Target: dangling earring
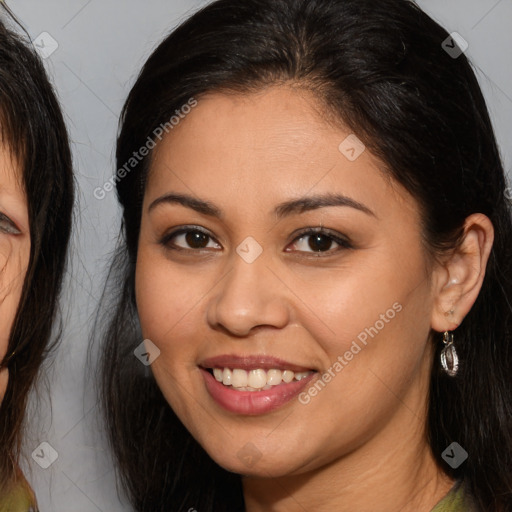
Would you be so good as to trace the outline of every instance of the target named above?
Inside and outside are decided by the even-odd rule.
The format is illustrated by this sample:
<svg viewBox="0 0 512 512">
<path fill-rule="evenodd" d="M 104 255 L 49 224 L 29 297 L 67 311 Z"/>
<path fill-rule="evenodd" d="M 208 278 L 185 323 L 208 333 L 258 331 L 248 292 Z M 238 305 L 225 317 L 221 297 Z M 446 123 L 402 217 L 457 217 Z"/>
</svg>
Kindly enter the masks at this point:
<svg viewBox="0 0 512 512">
<path fill-rule="evenodd" d="M 445 345 L 441 352 L 441 364 L 444 370 L 448 375 L 452 377 L 456 375 L 458 370 L 459 365 L 459 361 L 457 353 L 455 347 L 453 343 L 453 334 L 445 330 L 443 337 L 443 342 Z"/>
</svg>

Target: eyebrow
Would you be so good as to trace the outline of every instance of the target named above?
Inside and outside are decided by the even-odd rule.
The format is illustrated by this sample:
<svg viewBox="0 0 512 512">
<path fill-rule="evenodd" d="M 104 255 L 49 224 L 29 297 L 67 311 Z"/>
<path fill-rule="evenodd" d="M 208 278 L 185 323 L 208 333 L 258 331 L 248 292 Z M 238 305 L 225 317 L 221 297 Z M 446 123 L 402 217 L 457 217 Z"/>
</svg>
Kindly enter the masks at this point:
<svg viewBox="0 0 512 512">
<path fill-rule="evenodd" d="M 351 198 L 341 194 L 327 193 L 329 194 L 315 195 L 286 201 L 279 204 L 274 208 L 274 214 L 279 219 L 295 214 L 300 214 L 304 212 L 321 208 L 335 206 L 350 207 L 372 216 L 377 217 L 373 211 L 363 204 Z M 199 199 L 187 194 L 179 193 L 168 193 L 154 200 L 150 205 L 148 209 L 148 213 L 158 206 L 164 204 L 177 204 L 187 207 L 205 215 L 220 219 L 224 218 L 222 210 L 209 201 Z"/>
</svg>

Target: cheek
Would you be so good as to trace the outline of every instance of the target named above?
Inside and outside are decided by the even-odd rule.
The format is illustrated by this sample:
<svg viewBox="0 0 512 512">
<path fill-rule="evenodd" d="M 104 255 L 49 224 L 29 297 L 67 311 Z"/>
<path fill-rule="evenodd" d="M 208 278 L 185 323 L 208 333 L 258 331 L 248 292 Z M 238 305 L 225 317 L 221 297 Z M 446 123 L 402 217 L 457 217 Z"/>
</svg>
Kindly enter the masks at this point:
<svg viewBox="0 0 512 512">
<path fill-rule="evenodd" d="M 415 252 L 409 249 L 406 262 L 397 258 L 395 247 L 384 247 L 380 250 L 370 250 L 356 254 L 335 268 L 321 271 L 317 269 L 291 273 L 283 279 L 288 283 L 293 283 L 294 293 L 300 298 L 303 305 L 297 304 L 297 310 L 302 312 L 299 322 L 322 344 L 331 361 L 351 348 L 353 340 L 359 340 L 363 347 L 365 342 L 375 339 L 390 338 L 390 347 L 405 342 L 406 332 L 413 331 L 416 336 L 420 330 L 422 338 L 428 332 L 431 303 L 430 291 L 422 253 L 419 249 Z M 421 326 L 411 320 L 419 318 L 425 320 Z"/>
<path fill-rule="evenodd" d="M 12 324 L 20 301 L 23 284 L 27 269 L 29 248 L 23 243 L 15 245 L 11 240 L 0 236 L 0 339 L 2 354 L 5 354 Z"/>
<path fill-rule="evenodd" d="M 12 277 L 12 270 L 14 255 L 14 249 L 12 241 L 8 237 L 0 235 L 0 303 L 4 301 L 5 297 L 9 294 L 10 289 L 12 285 L 11 281 Z"/>
<path fill-rule="evenodd" d="M 365 422 L 378 421 L 393 411 L 397 403 L 396 397 L 411 392 L 414 397 L 407 399 L 413 402 L 421 401 L 429 357 L 425 350 L 430 330 L 430 315 L 432 300 L 422 254 L 409 251 L 407 264 L 383 253 L 376 258 L 374 254 L 361 264 L 350 265 L 312 281 L 301 280 L 301 286 L 294 291 L 302 297 L 311 297 L 310 308 L 301 308 L 302 315 L 299 321 L 323 351 L 325 392 L 322 385 L 307 389 L 301 397 L 301 403 L 310 404 L 316 415 L 322 415 L 326 403 L 336 403 L 338 407 L 329 409 L 331 415 L 350 415 L 354 420 L 354 437 L 359 429 L 364 429 Z M 368 416 L 360 415 L 362 403 Z"/>
<path fill-rule="evenodd" d="M 314 300 L 308 302 L 316 314 L 303 307 L 299 321 L 322 350 L 324 361 L 323 384 L 310 385 L 298 399 L 310 416 L 325 424 L 317 429 L 333 433 L 325 436 L 325 453 L 341 452 L 362 441 L 382 427 L 404 402 L 413 411 L 420 410 L 427 390 L 429 353 L 425 349 L 430 329 L 431 296 L 428 282 L 424 275 L 422 258 L 416 259 L 414 265 L 411 258 L 406 266 L 381 259 L 378 265 L 368 262 L 362 267 L 339 270 L 337 279 L 327 276 L 308 286 L 310 290 L 315 289 Z M 316 440 L 307 438 L 304 442 L 304 449 L 316 450 Z M 304 282 L 296 292 L 303 297 L 307 297 L 308 285 Z"/>
<path fill-rule="evenodd" d="M 194 415 L 201 414 L 202 408 L 197 406 L 198 397 L 203 393 L 197 379 L 198 371 L 196 364 L 198 350 L 200 345 L 209 342 L 201 334 L 204 330 L 204 318 L 200 317 L 202 304 L 213 284 L 208 284 L 208 276 L 196 270 L 189 270 L 168 262 L 159 254 L 147 246 L 140 245 L 138 253 L 135 282 L 137 308 L 143 337 L 151 340 L 160 349 L 160 354 L 151 365 L 151 370 L 159 387 L 169 404 L 191 432 L 195 432 L 196 423 L 202 424 Z M 189 402 L 191 396 L 195 396 L 191 406 Z M 203 422 L 207 423 L 210 418 L 205 417 Z"/>
<path fill-rule="evenodd" d="M 23 241 L 18 241 L 15 245 L 10 238 L 0 235 L 0 360 L 6 356 L 12 327 L 21 296 L 22 289 L 27 269 L 30 249 L 30 243 Z M 2 400 L 6 389 L 9 375 L 7 367 L 0 372 L 0 397 Z"/>
<path fill-rule="evenodd" d="M 198 328 L 197 313 L 201 305 L 201 299 L 205 297 L 208 289 L 207 276 L 196 270 L 192 271 L 169 262 L 155 251 L 147 246 L 141 246 L 138 254 L 135 283 L 137 308 L 143 335 L 158 346 L 164 359 L 176 361 L 188 352 L 186 348 L 192 349 L 189 343 L 180 343 L 180 339 L 189 338 Z"/>
</svg>

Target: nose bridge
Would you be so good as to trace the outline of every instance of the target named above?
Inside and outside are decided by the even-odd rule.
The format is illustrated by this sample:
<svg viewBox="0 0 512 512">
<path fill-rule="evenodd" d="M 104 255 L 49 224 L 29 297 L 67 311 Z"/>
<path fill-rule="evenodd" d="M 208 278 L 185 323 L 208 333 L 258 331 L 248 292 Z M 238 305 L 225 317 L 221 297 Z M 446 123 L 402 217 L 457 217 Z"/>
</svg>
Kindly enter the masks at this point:
<svg viewBox="0 0 512 512">
<path fill-rule="evenodd" d="M 270 259 L 261 246 L 253 237 L 247 237 L 237 247 L 232 256 L 231 268 L 225 277 L 218 285 L 214 300 L 210 304 L 208 314 L 208 321 L 212 327 L 221 325 L 226 329 L 237 335 L 245 335 L 255 326 L 266 325 L 276 327 L 283 327 L 288 320 L 287 302 L 281 284 L 269 267 Z"/>
</svg>

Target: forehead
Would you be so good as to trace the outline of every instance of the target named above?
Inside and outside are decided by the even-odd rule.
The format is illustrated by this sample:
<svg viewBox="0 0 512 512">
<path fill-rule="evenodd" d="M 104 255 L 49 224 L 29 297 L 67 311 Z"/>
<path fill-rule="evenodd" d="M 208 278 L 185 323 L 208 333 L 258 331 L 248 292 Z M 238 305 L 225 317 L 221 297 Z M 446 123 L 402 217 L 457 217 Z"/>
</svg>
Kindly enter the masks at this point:
<svg viewBox="0 0 512 512">
<path fill-rule="evenodd" d="M 224 199 L 228 196 L 238 208 L 250 207 L 251 201 L 276 200 L 284 195 L 301 196 L 311 191 L 315 192 L 336 191 L 352 195 L 359 199 L 367 198 L 375 204 L 389 202 L 391 192 L 414 208 L 415 204 L 411 197 L 383 171 L 385 165 L 365 149 L 355 160 L 349 160 L 340 149 L 346 138 L 355 135 L 340 122 L 335 126 L 318 100 L 309 91 L 292 89 L 288 87 L 274 87 L 257 93 L 245 94 L 210 94 L 198 100 L 198 105 L 179 122 L 155 148 L 146 192 L 152 196 L 169 188 Z"/>
<path fill-rule="evenodd" d="M 181 119 L 179 125 L 174 127 L 165 139 L 176 145 L 180 144 L 192 134 L 198 140 L 197 149 L 202 149 L 201 153 L 215 150 L 244 151 L 258 152 L 266 155 L 267 159 L 274 158 L 296 156 L 312 149 L 311 144 L 317 141 L 319 133 L 324 135 L 333 127 L 326 123 L 327 110 L 309 90 L 292 88 L 288 86 L 275 86 L 260 91 L 244 94 L 236 93 L 208 93 L 200 98 L 196 107 Z M 164 144 L 160 144 L 157 153 L 161 151 Z M 267 150 L 271 143 L 273 152 Z"/>
</svg>

